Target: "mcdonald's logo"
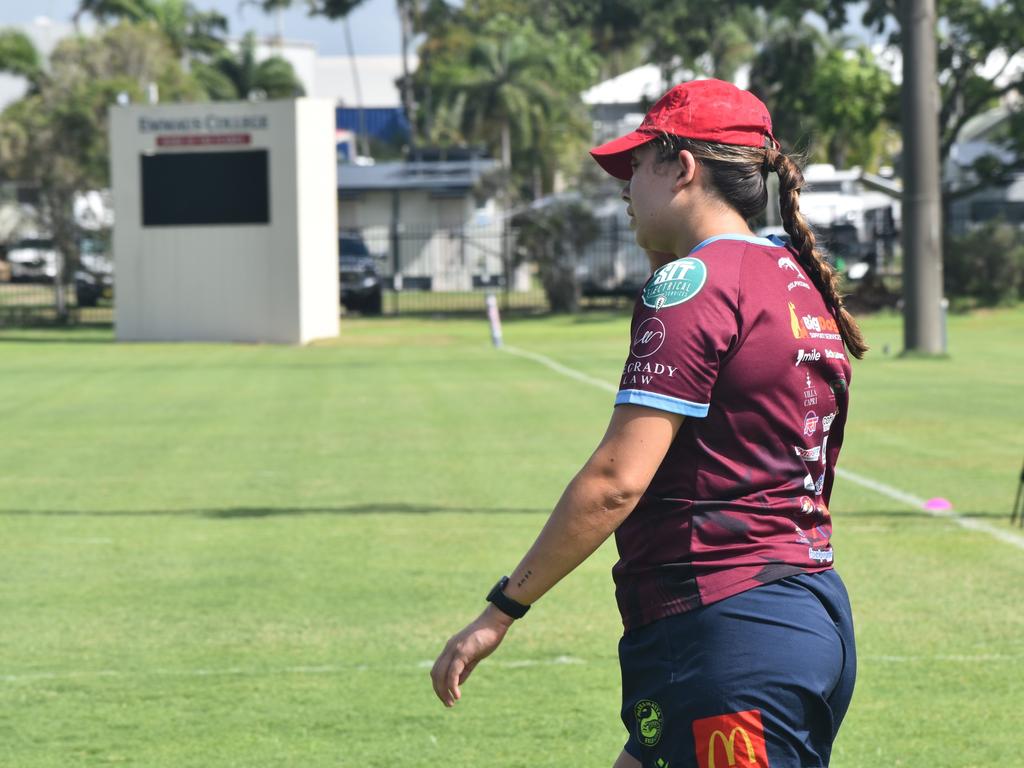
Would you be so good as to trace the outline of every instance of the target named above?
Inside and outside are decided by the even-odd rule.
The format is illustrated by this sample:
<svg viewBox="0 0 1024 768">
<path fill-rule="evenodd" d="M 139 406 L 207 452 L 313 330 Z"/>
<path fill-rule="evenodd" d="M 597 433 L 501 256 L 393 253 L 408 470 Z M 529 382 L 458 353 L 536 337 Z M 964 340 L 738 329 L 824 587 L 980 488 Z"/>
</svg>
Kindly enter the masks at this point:
<svg viewBox="0 0 1024 768">
<path fill-rule="evenodd" d="M 760 711 L 750 710 L 696 720 L 692 724 L 698 768 L 769 768 Z"/>
</svg>

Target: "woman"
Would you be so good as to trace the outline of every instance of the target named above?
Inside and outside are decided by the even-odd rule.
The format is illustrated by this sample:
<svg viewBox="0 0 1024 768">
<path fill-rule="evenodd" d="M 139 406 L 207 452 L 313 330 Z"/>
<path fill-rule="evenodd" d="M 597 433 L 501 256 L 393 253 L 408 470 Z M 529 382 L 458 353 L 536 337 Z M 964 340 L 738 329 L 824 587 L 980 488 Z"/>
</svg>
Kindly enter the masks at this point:
<svg viewBox="0 0 1024 768">
<path fill-rule="evenodd" d="M 849 599 L 834 569 L 828 504 L 846 420 L 850 371 L 847 353 L 860 359 L 867 347 L 836 289 L 837 277 L 815 248 L 815 237 L 798 210 L 801 171 L 778 147 L 767 110 L 756 97 L 720 80 L 678 84 L 656 103 L 637 130 L 592 150 L 593 158 L 612 175 L 627 182 L 622 192 L 638 244 L 647 251 L 653 271 L 633 310 L 630 347 L 609 427 L 598 448 L 566 489 L 535 543 L 512 573 L 494 586 L 482 615 L 450 640 L 431 671 L 435 693 L 451 707 L 476 664 L 496 649 L 512 622 L 615 532 L 620 559 L 612 571 L 625 630 L 619 649 L 623 686 L 622 719 L 630 736 L 614 767 L 748 766 L 794 768 L 828 765 L 833 740 L 851 699 L 855 674 L 855 651 Z M 754 236 L 747 223 L 767 206 L 767 173 L 779 174 L 781 215 L 792 245 Z"/>
</svg>

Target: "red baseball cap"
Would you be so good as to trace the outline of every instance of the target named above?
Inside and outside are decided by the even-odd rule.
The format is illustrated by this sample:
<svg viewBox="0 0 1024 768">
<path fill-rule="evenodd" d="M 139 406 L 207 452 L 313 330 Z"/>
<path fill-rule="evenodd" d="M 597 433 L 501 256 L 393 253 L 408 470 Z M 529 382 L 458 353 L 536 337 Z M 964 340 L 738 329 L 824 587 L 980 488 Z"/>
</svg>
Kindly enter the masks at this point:
<svg viewBox="0 0 1024 768">
<path fill-rule="evenodd" d="M 589 152 L 602 168 L 618 179 L 629 180 L 632 174 L 630 151 L 664 134 L 718 143 L 765 148 L 767 139 L 777 150 L 780 145 L 773 135 L 770 115 L 766 107 L 756 96 L 729 83 L 715 79 L 693 80 L 674 86 L 647 112 L 641 124 L 635 131 L 594 148 Z"/>
</svg>

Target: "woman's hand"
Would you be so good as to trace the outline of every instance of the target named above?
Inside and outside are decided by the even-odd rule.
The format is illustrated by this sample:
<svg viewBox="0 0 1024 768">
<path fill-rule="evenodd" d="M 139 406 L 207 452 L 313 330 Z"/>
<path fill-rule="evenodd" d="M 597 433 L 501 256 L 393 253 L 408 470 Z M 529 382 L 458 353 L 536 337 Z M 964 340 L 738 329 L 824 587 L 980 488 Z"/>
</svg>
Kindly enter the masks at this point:
<svg viewBox="0 0 1024 768">
<path fill-rule="evenodd" d="M 490 604 L 479 617 L 451 638 L 434 664 L 431 673 L 434 691 L 445 706 L 450 707 L 461 697 L 460 686 L 469 676 L 478 663 L 492 653 L 500 645 L 513 619 Z"/>
</svg>

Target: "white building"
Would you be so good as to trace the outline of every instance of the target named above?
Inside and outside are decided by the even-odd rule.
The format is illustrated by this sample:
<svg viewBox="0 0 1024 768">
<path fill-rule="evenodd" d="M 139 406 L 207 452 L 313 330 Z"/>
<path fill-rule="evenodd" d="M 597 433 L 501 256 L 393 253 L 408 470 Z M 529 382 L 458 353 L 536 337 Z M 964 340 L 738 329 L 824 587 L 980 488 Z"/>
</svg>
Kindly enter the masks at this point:
<svg viewBox="0 0 1024 768">
<path fill-rule="evenodd" d="M 358 230 L 372 252 L 384 258 L 384 272 L 392 278 L 395 289 L 447 291 L 468 291 L 476 288 L 506 286 L 514 290 L 526 290 L 530 280 L 524 267 L 509 275 L 505 273 L 505 214 L 488 182 L 500 168 L 495 160 L 470 156 L 457 159 L 436 159 L 425 162 L 391 162 L 365 166 L 341 164 L 338 168 L 338 214 L 340 230 Z"/>
</svg>

